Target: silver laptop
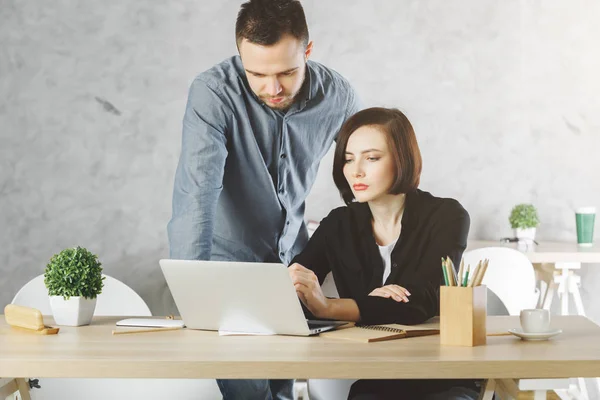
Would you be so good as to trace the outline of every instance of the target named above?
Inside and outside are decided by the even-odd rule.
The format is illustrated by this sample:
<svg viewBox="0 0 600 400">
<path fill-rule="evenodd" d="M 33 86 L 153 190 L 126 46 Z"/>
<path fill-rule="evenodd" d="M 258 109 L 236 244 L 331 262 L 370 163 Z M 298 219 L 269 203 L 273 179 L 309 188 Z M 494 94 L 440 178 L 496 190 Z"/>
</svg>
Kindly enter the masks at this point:
<svg viewBox="0 0 600 400">
<path fill-rule="evenodd" d="M 306 319 L 287 269 L 283 264 L 207 261 L 172 260 L 164 259 L 159 262 L 178 309 L 186 326 L 193 329 L 226 331 L 231 333 L 276 334 L 306 336 L 329 330 L 346 323 L 342 321 L 315 321 Z"/>
</svg>

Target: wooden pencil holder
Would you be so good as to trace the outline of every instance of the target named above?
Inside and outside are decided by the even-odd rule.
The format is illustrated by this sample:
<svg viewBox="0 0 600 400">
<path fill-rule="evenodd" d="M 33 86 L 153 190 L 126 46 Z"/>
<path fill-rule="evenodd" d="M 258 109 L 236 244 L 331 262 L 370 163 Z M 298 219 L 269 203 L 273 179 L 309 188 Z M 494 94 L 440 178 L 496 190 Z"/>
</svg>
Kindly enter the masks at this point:
<svg viewBox="0 0 600 400">
<path fill-rule="evenodd" d="M 487 286 L 481 285 L 473 287 L 441 286 L 440 291 L 440 339 L 442 345 L 457 346 L 476 346 L 486 344 Z"/>
</svg>

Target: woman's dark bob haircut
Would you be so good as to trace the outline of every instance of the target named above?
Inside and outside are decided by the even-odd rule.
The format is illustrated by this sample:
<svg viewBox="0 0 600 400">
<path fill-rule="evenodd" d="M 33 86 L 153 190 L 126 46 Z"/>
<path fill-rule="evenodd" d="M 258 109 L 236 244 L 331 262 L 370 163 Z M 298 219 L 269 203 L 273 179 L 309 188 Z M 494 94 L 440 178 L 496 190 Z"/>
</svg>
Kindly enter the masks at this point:
<svg viewBox="0 0 600 400">
<path fill-rule="evenodd" d="M 349 137 L 359 128 L 365 126 L 373 126 L 378 128 L 386 135 L 388 144 L 395 166 L 395 173 L 394 182 L 389 192 L 391 194 L 407 193 L 416 190 L 419 184 L 422 167 L 422 158 L 413 128 L 406 116 L 400 111 L 396 109 L 380 108 L 376 107 L 359 111 L 348 119 L 342 127 L 338 135 L 333 164 L 333 178 L 342 198 L 347 205 L 353 202 L 354 196 L 343 172 L 346 159 L 345 153 Z"/>
</svg>

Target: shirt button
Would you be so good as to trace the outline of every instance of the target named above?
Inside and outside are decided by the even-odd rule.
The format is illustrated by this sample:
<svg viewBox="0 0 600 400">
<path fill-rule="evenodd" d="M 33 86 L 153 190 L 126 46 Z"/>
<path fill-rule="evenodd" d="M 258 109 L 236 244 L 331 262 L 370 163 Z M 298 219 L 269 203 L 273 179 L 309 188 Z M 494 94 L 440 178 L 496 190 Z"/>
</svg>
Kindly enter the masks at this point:
<svg viewBox="0 0 600 400">
<path fill-rule="evenodd" d="M 281 154 L 280 157 L 282 159 L 284 159 L 288 156 L 285 154 Z"/>
<path fill-rule="evenodd" d="M 279 254 L 282 258 L 285 254 L 284 252 L 280 252 Z"/>
<path fill-rule="evenodd" d="M 286 221 L 286 225 L 289 225 L 290 223 L 290 221 Z"/>
<path fill-rule="evenodd" d="M 397 267 L 397 263 L 393 263 L 392 265 L 395 269 Z"/>
</svg>

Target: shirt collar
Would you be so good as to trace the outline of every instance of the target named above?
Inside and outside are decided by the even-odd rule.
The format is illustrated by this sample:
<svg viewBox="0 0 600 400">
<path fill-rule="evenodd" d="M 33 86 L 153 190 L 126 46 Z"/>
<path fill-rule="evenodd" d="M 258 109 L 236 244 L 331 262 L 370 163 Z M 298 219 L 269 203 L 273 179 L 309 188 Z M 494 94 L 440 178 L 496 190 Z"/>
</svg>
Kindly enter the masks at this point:
<svg viewBox="0 0 600 400">
<path fill-rule="evenodd" d="M 302 90 L 303 96 L 301 100 L 302 107 L 310 100 L 315 97 L 317 80 L 315 74 L 314 66 L 312 61 L 307 61 L 306 65 L 305 80 L 303 86 L 304 86 Z"/>
</svg>

